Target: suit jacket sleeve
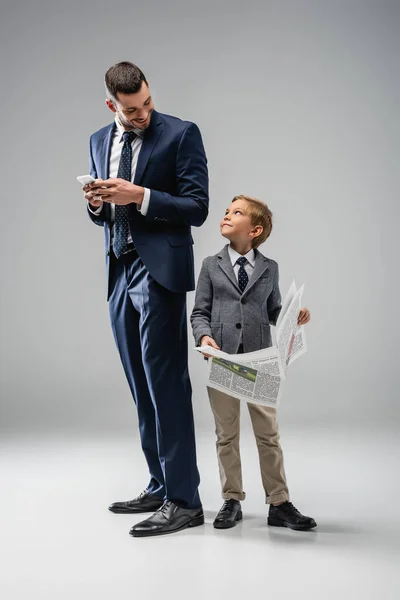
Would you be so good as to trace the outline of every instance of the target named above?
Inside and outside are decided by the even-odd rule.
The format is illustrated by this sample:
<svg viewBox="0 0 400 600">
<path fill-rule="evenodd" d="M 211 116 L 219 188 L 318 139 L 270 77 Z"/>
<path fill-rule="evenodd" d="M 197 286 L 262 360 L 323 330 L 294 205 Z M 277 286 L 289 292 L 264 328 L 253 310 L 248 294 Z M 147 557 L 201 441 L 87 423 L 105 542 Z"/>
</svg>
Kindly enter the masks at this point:
<svg viewBox="0 0 400 600">
<path fill-rule="evenodd" d="M 192 226 L 201 226 L 207 218 L 209 201 L 208 192 L 208 176 L 207 161 L 200 131 L 194 123 L 189 123 L 182 135 L 177 152 L 176 165 L 177 195 L 152 189 L 150 201 L 146 219 L 151 220 L 159 218 L 178 224 L 184 224 Z"/>
<path fill-rule="evenodd" d="M 279 288 L 279 271 L 277 263 L 275 263 L 275 271 L 273 277 L 273 289 L 267 300 L 267 306 L 269 321 L 271 325 L 276 325 L 277 320 L 282 307 L 281 304 L 281 296 Z"/>
<path fill-rule="evenodd" d="M 104 226 L 105 218 L 104 202 L 103 207 L 99 214 L 93 214 L 89 209 L 87 205 L 87 211 L 90 218 L 96 225 Z M 92 138 L 90 141 L 89 155 L 90 175 L 96 179 L 98 178 L 97 173 L 92 154 Z"/>
<path fill-rule="evenodd" d="M 205 335 L 212 337 L 211 326 L 211 314 L 213 298 L 213 289 L 206 258 L 203 262 L 202 266 L 197 284 L 194 307 L 190 318 L 196 346 L 199 346 L 201 338 Z"/>
</svg>

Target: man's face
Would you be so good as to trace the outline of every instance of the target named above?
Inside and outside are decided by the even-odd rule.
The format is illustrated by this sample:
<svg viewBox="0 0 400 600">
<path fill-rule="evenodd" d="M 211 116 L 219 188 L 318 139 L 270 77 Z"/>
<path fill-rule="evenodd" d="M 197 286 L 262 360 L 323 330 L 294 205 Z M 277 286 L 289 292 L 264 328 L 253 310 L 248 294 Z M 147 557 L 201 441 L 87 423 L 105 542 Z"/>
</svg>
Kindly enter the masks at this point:
<svg viewBox="0 0 400 600">
<path fill-rule="evenodd" d="M 221 234 L 231 242 L 242 243 L 251 242 L 256 236 L 256 232 L 259 236 L 261 226 L 254 227 L 252 224 L 250 215 L 248 209 L 248 203 L 244 200 L 239 199 L 232 203 L 227 209 L 224 217 L 220 224 Z"/>
<path fill-rule="evenodd" d="M 125 94 L 119 93 L 116 101 L 106 99 L 106 104 L 111 111 L 117 114 L 119 120 L 124 128 L 129 129 L 134 128 L 144 130 L 149 127 L 154 106 L 148 85 L 142 81 L 142 86 L 138 92 L 134 94 Z"/>
</svg>

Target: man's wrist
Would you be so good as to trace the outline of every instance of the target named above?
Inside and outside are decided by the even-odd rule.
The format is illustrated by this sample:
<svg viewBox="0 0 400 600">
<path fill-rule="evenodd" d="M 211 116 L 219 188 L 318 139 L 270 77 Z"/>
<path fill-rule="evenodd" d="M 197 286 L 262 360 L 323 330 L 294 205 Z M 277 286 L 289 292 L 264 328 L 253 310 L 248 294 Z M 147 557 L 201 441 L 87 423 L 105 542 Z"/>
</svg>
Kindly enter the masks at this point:
<svg viewBox="0 0 400 600">
<path fill-rule="evenodd" d="M 98 205 L 97 206 L 92 204 L 88 201 L 88 203 L 87 205 L 90 212 L 96 216 L 98 216 L 102 210 L 103 206 L 103 202 L 102 202 Z"/>
<path fill-rule="evenodd" d="M 140 208 L 143 202 L 144 196 L 144 191 L 145 191 L 143 187 L 140 187 L 138 191 L 136 192 L 134 201 L 137 205 L 139 209 Z"/>
</svg>

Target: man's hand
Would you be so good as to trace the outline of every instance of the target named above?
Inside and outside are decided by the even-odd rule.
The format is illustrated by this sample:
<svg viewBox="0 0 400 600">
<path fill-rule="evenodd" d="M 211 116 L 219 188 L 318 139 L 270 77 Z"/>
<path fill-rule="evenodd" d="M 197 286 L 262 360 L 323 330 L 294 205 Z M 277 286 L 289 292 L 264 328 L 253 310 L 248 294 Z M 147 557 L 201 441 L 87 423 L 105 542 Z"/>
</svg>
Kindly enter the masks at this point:
<svg viewBox="0 0 400 600">
<path fill-rule="evenodd" d="M 218 350 L 220 350 L 220 348 L 217 344 L 214 339 L 209 336 L 206 335 L 201 338 L 201 344 L 200 342 L 201 347 L 206 346 L 210 346 Z M 203 354 L 206 358 L 211 358 L 211 355 Z"/>
<path fill-rule="evenodd" d="M 95 193 L 90 191 L 90 184 L 87 184 L 83 186 L 84 195 L 85 199 L 89 202 L 92 209 L 97 209 L 102 206 L 104 200 L 100 199 L 96 199 L 97 197 Z M 100 180 L 96 180 L 96 182 L 94 183 L 96 183 Z"/>
<path fill-rule="evenodd" d="M 144 188 L 136 185 L 124 179 L 118 178 L 111 178 L 106 180 L 98 179 L 93 183 L 89 184 L 83 188 L 86 193 L 85 197 L 92 205 L 96 202 L 101 204 L 102 201 L 119 205 L 127 205 L 135 202 L 139 207 L 142 203 L 144 195 Z"/>
<path fill-rule="evenodd" d="M 297 322 L 299 326 L 307 324 L 310 320 L 311 317 L 310 312 L 307 308 L 304 307 L 300 309 L 300 310 L 298 318 L 298 322 Z"/>
</svg>

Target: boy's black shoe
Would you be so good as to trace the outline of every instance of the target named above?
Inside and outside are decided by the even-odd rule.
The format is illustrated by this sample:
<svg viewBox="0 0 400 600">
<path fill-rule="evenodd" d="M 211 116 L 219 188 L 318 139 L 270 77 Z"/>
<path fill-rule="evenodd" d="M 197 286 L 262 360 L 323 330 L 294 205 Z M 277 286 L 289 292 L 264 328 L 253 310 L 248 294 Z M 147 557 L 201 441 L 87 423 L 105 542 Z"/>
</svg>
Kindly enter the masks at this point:
<svg viewBox="0 0 400 600">
<path fill-rule="evenodd" d="M 293 505 L 292 503 L 287 501 L 277 506 L 270 505 L 268 518 L 267 521 L 268 525 L 282 527 L 288 527 L 295 530 L 308 530 L 313 528 L 317 525 L 314 519 L 310 517 L 302 515 Z"/>
<path fill-rule="evenodd" d="M 224 503 L 217 515 L 215 519 L 213 524 L 214 528 L 220 529 L 224 529 L 234 527 L 238 521 L 242 520 L 242 516 L 241 505 L 239 501 L 232 499 L 227 499 Z"/>
</svg>

